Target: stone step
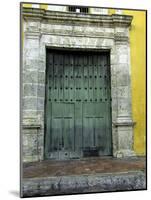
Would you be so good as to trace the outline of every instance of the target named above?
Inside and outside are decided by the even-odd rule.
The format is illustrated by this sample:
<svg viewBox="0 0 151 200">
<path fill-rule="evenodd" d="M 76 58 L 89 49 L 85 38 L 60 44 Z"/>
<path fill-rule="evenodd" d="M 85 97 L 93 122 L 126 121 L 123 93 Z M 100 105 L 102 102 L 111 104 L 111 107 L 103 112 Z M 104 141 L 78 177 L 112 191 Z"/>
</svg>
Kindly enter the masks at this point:
<svg viewBox="0 0 151 200">
<path fill-rule="evenodd" d="M 49 177 L 33 178 L 24 178 L 22 182 L 21 191 L 21 196 L 24 197 L 41 196 L 69 194 L 73 194 L 80 193 L 78 194 L 87 193 L 107 192 L 116 191 L 122 191 L 139 190 L 143 190 L 147 189 L 146 186 L 146 175 L 144 171 L 128 171 L 130 172 L 106 173 L 101 173 L 92 175 L 92 174 L 75 175 L 61 176 L 53 176 Z"/>
</svg>

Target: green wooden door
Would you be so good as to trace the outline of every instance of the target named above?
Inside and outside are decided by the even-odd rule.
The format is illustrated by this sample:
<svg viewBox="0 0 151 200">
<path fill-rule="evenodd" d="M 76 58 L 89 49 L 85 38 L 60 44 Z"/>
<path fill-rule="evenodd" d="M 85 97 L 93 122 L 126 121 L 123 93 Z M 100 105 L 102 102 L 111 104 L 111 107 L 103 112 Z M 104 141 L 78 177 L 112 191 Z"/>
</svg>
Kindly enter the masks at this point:
<svg viewBox="0 0 151 200">
<path fill-rule="evenodd" d="M 111 116 L 110 79 L 109 54 L 107 53 L 78 52 L 58 51 L 51 51 L 47 51 L 46 82 L 46 95 L 45 118 L 45 158 L 50 159 L 66 159 L 77 158 L 85 156 L 107 155 L 111 155 Z"/>
</svg>

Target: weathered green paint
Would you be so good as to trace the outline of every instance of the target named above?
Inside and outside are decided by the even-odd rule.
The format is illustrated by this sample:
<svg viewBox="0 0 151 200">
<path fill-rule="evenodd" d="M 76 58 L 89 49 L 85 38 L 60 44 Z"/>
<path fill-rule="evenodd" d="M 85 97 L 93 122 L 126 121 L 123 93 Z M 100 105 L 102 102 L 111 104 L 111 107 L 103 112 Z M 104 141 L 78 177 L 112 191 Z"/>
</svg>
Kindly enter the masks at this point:
<svg viewBox="0 0 151 200">
<path fill-rule="evenodd" d="M 84 155 L 84 152 L 88 151 L 90 155 L 93 150 L 98 151 L 98 155 L 111 155 L 111 123 L 110 88 L 109 53 L 65 51 L 53 51 L 47 50 L 46 85 L 46 123 L 45 146 L 45 157 L 48 159 L 67 159 L 80 157 Z"/>
</svg>

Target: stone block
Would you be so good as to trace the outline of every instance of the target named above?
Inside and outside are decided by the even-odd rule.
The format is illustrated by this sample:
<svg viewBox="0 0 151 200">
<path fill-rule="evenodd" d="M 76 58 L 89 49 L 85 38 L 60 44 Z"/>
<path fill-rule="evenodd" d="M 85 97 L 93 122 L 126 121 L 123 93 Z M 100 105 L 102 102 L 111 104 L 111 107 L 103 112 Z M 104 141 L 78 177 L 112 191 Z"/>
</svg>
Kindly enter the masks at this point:
<svg viewBox="0 0 151 200">
<path fill-rule="evenodd" d="M 44 98 L 40 97 L 42 98 L 37 98 L 37 109 L 40 110 L 44 110 Z"/>
<path fill-rule="evenodd" d="M 29 135 L 33 134 L 37 134 L 37 129 L 24 129 L 23 127 L 22 132 L 24 134 L 31 134 Z"/>
<path fill-rule="evenodd" d="M 29 31 L 34 32 L 38 32 L 40 29 L 40 22 L 38 21 L 28 21 L 27 23 L 28 31 L 31 32 Z"/>
<path fill-rule="evenodd" d="M 36 119 L 37 115 L 37 110 L 23 110 L 22 113 L 22 118 L 26 118 L 27 117 L 28 118 L 33 117 L 34 118 L 35 117 Z"/>
<path fill-rule="evenodd" d="M 131 105 L 128 97 L 126 98 L 118 98 L 118 108 L 117 106 L 118 111 L 118 115 L 121 116 L 131 116 Z"/>
<path fill-rule="evenodd" d="M 31 70 L 33 71 L 29 70 L 25 69 L 27 70 L 23 72 L 23 83 L 32 83 L 30 84 L 38 83 L 38 74 L 37 70 Z M 32 66 L 31 67 L 32 69 Z"/>
<path fill-rule="evenodd" d="M 35 58 L 35 59 L 39 57 L 39 48 L 31 48 L 33 47 L 26 49 L 24 51 L 24 56 L 27 58 Z"/>
<path fill-rule="evenodd" d="M 125 97 L 126 101 L 129 99 L 130 95 L 129 87 L 127 86 L 118 86 L 117 89 L 117 98 L 123 98 L 124 99 Z"/>
<path fill-rule="evenodd" d="M 45 85 L 39 85 L 38 88 L 38 97 L 41 97 L 45 98 Z"/>
<path fill-rule="evenodd" d="M 117 86 L 130 86 L 130 78 L 129 74 L 128 74 L 124 72 L 123 73 L 121 68 L 121 72 L 119 69 L 117 72 L 117 76 L 116 81 L 117 79 Z"/>
<path fill-rule="evenodd" d="M 29 97 L 25 97 L 27 98 L 23 98 L 23 102 L 22 109 L 25 110 L 37 110 L 37 98 Z"/>
<path fill-rule="evenodd" d="M 38 83 L 41 84 L 45 85 L 45 72 L 38 72 Z"/>
<path fill-rule="evenodd" d="M 29 96 L 35 96 L 36 97 L 38 92 L 37 91 L 38 86 L 34 84 L 24 84 L 23 95 L 24 97 Z"/>
<path fill-rule="evenodd" d="M 23 148 L 23 157 L 26 161 L 27 156 L 28 158 L 34 156 L 34 157 L 36 156 L 37 158 L 38 154 L 38 135 L 33 131 L 36 131 L 31 129 L 29 132 L 31 133 L 29 134 L 28 134 L 23 131 L 23 142 L 22 140 L 23 145 L 22 150 Z"/>
<path fill-rule="evenodd" d="M 119 59 L 118 63 L 120 64 L 124 64 L 128 63 L 128 55 L 125 55 L 121 54 L 118 59 Z"/>
<path fill-rule="evenodd" d="M 39 160 L 39 159 L 38 155 L 34 155 L 30 156 L 29 155 L 25 155 L 24 157 L 23 155 L 23 162 L 34 162 Z"/>
<path fill-rule="evenodd" d="M 119 135 L 118 138 L 118 149 L 131 149 L 131 151 L 133 146 L 132 141 L 133 141 L 132 134 L 132 127 L 118 127 L 118 131 L 117 129 Z"/>
<path fill-rule="evenodd" d="M 33 48 L 39 48 L 39 40 L 31 39 L 26 38 L 26 42 L 24 48 L 29 49 L 32 47 Z M 28 26 L 28 25 L 27 24 L 27 26 Z"/>
<path fill-rule="evenodd" d="M 25 59 L 24 62 L 23 68 L 25 71 L 28 70 L 28 69 L 34 71 L 32 70 L 37 70 L 39 66 L 39 59 L 37 58 L 38 59 L 30 58 L 25 58 L 25 55 L 24 58 Z"/>
</svg>

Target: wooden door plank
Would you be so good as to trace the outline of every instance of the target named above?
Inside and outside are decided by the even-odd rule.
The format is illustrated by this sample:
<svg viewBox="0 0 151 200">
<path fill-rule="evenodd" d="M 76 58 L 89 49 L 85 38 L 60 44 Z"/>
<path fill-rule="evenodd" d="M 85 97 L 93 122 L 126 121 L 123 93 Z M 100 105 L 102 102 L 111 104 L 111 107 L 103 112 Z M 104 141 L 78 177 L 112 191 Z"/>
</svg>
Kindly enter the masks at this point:
<svg viewBox="0 0 151 200">
<path fill-rule="evenodd" d="M 68 55 L 66 54 L 64 54 L 64 102 L 68 102 L 69 98 L 69 74 L 70 68 L 69 64 Z"/>
<path fill-rule="evenodd" d="M 94 89 L 93 87 L 94 93 L 94 101 L 97 102 L 98 102 L 97 94 L 98 92 L 98 86 L 97 82 L 98 76 L 97 60 L 98 56 L 97 58 L 97 55 L 94 55 L 94 62 L 93 66 L 94 70 L 94 78 L 93 76 L 94 80 Z"/>
<path fill-rule="evenodd" d="M 88 63 L 88 59 L 86 55 L 84 55 L 84 64 L 83 69 L 84 67 L 83 72 L 83 92 L 84 98 L 83 98 L 86 103 L 89 99 L 88 97 L 88 93 L 89 89 L 88 86 L 89 85 L 88 82 L 89 78 L 88 75 L 89 77 L 88 70 L 88 65 L 87 67 Z"/>
<path fill-rule="evenodd" d="M 61 55 L 63 54 L 59 55 L 59 61 L 60 59 L 58 66 L 58 76 L 57 74 L 58 80 L 57 78 L 58 84 L 58 102 L 63 102 L 64 95 L 63 94 L 64 83 L 63 78 L 64 73 L 63 70 L 63 55 Z"/>
<path fill-rule="evenodd" d="M 83 140 L 82 135 L 82 103 L 80 102 L 76 102 L 75 105 L 75 120 L 74 124 L 75 134 L 75 149 L 78 153 L 79 152 L 82 150 L 82 142 L 83 142 L 82 138 Z"/>
<path fill-rule="evenodd" d="M 85 117 L 83 121 L 83 130 L 84 144 L 84 149 L 87 149 L 92 147 L 93 145 L 93 136 L 94 132 L 93 123 L 93 118 L 91 117 Z"/>
<path fill-rule="evenodd" d="M 69 73 L 69 100 L 70 102 L 74 102 L 74 97 L 75 99 L 74 92 L 74 58 L 72 54 L 69 54 L 69 70 L 70 68 Z"/>
<path fill-rule="evenodd" d="M 88 58 L 88 62 L 89 76 L 89 101 L 92 102 L 93 100 L 93 96 L 94 98 L 93 93 L 93 64 L 92 55 L 89 55 Z"/>
<path fill-rule="evenodd" d="M 83 55 L 79 55 L 79 76 L 78 80 L 79 84 L 79 101 L 82 102 L 84 98 L 83 97 Z"/>
</svg>

